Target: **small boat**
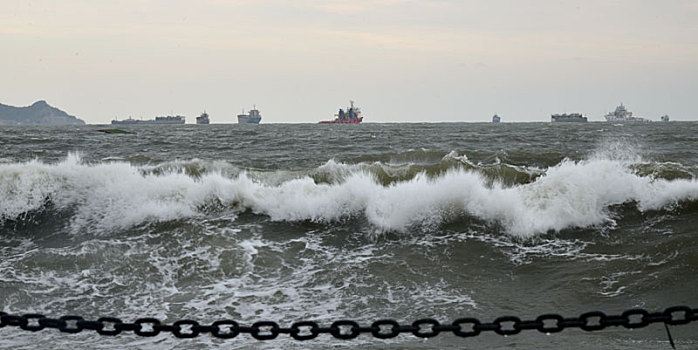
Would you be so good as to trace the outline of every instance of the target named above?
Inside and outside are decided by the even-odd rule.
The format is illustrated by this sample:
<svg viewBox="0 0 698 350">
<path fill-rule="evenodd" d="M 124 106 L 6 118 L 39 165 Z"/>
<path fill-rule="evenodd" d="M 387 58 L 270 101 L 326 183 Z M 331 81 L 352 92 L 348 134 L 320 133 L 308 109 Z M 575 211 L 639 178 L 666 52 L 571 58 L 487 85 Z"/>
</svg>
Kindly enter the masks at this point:
<svg viewBox="0 0 698 350">
<path fill-rule="evenodd" d="M 664 114 L 666 115 L 664 115 L 660 117 L 661 121 L 666 122 L 668 122 L 670 120 L 668 115 Z"/>
<path fill-rule="evenodd" d="M 259 124 L 262 118 L 260 112 L 255 108 L 257 107 L 253 105 L 253 109 L 249 111 L 249 113 L 248 114 L 244 114 L 244 108 L 242 112 L 242 114 L 237 115 L 238 121 L 238 123 L 243 124 Z"/>
<path fill-rule="evenodd" d="M 346 113 L 343 109 L 339 109 L 338 113 L 334 116 L 337 117 L 333 120 L 325 121 L 321 121 L 317 123 L 321 124 L 360 124 L 364 118 L 360 116 L 361 114 L 360 108 L 354 106 L 354 101 L 350 101 L 350 107 L 348 107 Z"/>
<path fill-rule="evenodd" d="M 494 114 L 492 118 L 492 123 L 500 123 L 501 119 L 497 114 Z"/>
</svg>

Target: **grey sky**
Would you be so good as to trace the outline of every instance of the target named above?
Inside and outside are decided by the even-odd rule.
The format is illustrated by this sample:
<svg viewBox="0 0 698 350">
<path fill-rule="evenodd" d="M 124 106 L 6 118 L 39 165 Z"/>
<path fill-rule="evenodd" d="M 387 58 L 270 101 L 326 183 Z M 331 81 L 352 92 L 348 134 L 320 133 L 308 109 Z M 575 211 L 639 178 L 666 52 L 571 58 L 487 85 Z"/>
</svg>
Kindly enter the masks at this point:
<svg viewBox="0 0 698 350">
<path fill-rule="evenodd" d="M 366 122 L 488 121 L 493 113 L 501 114 L 503 121 L 547 121 L 552 112 L 581 112 L 596 121 L 622 101 L 637 115 L 656 120 L 665 112 L 674 120 L 698 120 L 698 0 L 650 1 L 611 0 L 599 1 L 516 1 L 302 0 L 98 1 L 94 0 L 34 1 L 4 0 L 0 18 L 0 103 L 23 106 L 42 99 L 91 123 L 108 123 L 111 119 L 176 114 L 186 115 L 190 123 L 205 108 L 214 123 L 232 123 L 242 108 L 260 107 L 265 122 L 313 122 L 329 118 L 352 98 L 363 109 Z"/>
</svg>

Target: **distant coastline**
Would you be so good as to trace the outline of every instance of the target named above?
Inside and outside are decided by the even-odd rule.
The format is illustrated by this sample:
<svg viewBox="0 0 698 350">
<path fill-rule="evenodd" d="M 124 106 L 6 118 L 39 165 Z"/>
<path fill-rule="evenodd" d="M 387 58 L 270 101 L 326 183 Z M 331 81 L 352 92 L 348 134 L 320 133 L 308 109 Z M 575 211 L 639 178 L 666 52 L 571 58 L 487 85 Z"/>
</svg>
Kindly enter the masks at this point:
<svg viewBox="0 0 698 350">
<path fill-rule="evenodd" d="M 18 107 L 7 105 L 0 103 L 0 125 L 82 125 L 86 124 L 84 121 L 57 108 L 49 105 L 46 101 L 40 100 L 30 106 L 22 107 Z"/>
</svg>

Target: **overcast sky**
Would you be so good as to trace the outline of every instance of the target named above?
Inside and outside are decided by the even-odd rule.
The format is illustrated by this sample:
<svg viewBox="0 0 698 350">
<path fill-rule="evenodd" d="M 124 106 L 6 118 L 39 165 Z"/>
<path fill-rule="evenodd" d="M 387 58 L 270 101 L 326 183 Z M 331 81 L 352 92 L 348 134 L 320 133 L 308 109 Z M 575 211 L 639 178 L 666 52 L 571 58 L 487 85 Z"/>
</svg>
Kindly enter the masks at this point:
<svg viewBox="0 0 698 350">
<path fill-rule="evenodd" d="M 165 0 L 31 0 L 3 0 L 0 15 L 0 103 L 23 107 L 41 99 L 90 123 L 108 123 L 115 118 L 152 118 L 159 115 L 178 114 L 187 116 L 190 124 L 205 108 L 214 123 L 232 123 L 239 112 L 256 104 L 263 116 L 262 123 L 313 122 L 329 118 L 352 99 L 362 108 L 365 122 L 489 121 L 495 112 L 505 121 L 549 121 L 551 113 L 580 112 L 597 121 L 622 101 L 634 114 L 655 120 L 666 113 L 674 120 L 698 120 L 698 0 L 592 0 L 578 1 L 506 0 L 471 1 L 467 0 L 207 0 L 187 1 Z"/>
</svg>

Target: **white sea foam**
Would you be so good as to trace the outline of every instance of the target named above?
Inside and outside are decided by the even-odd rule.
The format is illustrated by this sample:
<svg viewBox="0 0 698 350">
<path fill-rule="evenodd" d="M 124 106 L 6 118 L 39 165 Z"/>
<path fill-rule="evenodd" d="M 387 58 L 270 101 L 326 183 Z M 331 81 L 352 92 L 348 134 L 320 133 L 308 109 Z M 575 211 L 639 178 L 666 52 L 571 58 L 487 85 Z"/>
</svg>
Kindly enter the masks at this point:
<svg viewBox="0 0 698 350">
<path fill-rule="evenodd" d="M 366 169 L 335 163 L 324 165 L 322 171 L 337 172 L 342 180 L 336 183 L 316 183 L 311 177 L 295 174 L 285 181 L 276 180 L 266 183 L 243 172 L 233 176 L 214 171 L 192 177 L 177 169 L 153 173 L 127 163 L 115 162 L 88 164 L 82 162 L 79 155 L 73 153 L 60 163 L 48 164 L 38 161 L 20 163 L 0 164 L 0 222 L 10 219 L 21 219 L 26 212 L 41 210 L 49 200 L 57 210 L 72 210 L 70 225 L 75 233 L 83 229 L 100 230 L 119 229 L 144 223 L 203 217 L 208 206 L 212 203 L 235 210 L 249 210 L 278 221 L 303 221 L 329 222 L 362 215 L 379 230 L 404 231 L 411 227 L 436 225 L 465 216 L 474 217 L 503 227 L 511 234 L 525 237 L 552 230 L 599 225 L 613 221 L 610 206 L 634 202 L 640 211 L 670 209 L 681 201 L 694 201 L 698 199 L 698 182 L 694 180 L 668 180 L 636 175 L 630 168 L 631 162 L 598 154 L 587 160 L 577 161 L 564 160 L 531 183 L 511 186 L 490 182 L 477 172 L 455 168 L 437 177 L 420 174 L 408 180 L 383 186 Z"/>
<path fill-rule="evenodd" d="M 458 152 L 452 150 L 447 154 L 443 157 L 443 160 L 447 160 L 452 159 L 472 166 L 476 166 L 468 159 L 467 155 L 463 154 L 464 155 L 459 155 Z M 498 157 L 496 161 L 499 161 Z"/>
</svg>

